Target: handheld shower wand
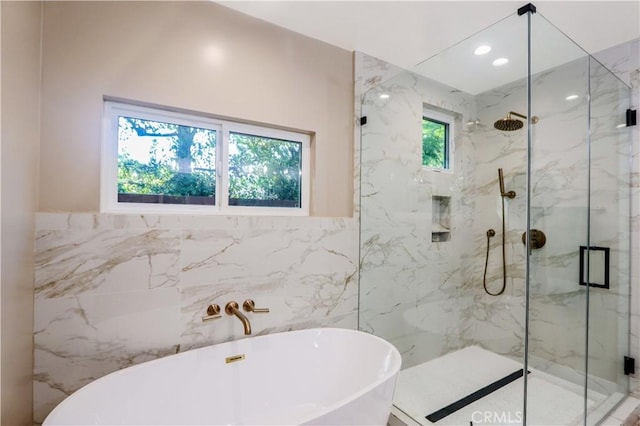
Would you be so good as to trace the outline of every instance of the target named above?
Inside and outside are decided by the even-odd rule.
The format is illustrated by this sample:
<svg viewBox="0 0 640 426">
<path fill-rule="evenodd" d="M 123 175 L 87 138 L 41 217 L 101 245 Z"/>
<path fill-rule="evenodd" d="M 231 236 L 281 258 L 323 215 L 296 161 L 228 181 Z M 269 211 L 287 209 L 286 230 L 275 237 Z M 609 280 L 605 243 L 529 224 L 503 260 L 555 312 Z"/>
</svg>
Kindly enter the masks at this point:
<svg viewBox="0 0 640 426">
<path fill-rule="evenodd" d="M 503 171 L 501 167 L 498 170 L 499 183 L 500 191 L 502 197 L 508 197 L 506 198 L 512 199 L 516 197 L 516 193 L 515 191 L 511 191 L 505 192 L 504 183 Z"/>
<path fill-rule="evenodd" d="M 506 228 L 505 205 L 504 197 L 511 199 L 516 197 L 515 191 L 511 191 L 505 192 L 503 170 L 499 167 L 498 172 L 499 186 L 501 198 L 502 210 L 502 264 L 503 280 L 501 289 L 497 292 L 493 293 L 488 289 L 486 279 L 490 246 L 490 239 L 495 235 L 495 231 L 491 229 L 487 231 L 487 247 L 484 272 L 483 281 L 483 286 L 486 293 L 492 296 L 498 296 L 505 292 L 507 278 L 506 261 Z"/>
</svg>

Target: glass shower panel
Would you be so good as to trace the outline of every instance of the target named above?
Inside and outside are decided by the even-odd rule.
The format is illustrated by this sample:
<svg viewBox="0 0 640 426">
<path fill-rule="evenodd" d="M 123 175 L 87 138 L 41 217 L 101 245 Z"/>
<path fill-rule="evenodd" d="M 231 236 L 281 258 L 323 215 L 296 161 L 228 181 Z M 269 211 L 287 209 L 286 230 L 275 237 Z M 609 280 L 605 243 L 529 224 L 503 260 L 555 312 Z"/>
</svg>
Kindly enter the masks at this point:
<svg viewBox="0 0 640 426">
<path fill-rule="evenodd" d="M 447 403 L 457 400 L 456 386 L 442 392 L 443 381 L 437 382 L 429 373 L 433 367 L 426 363 L 463 347 L 465 310 L 470 300 L 462 297 L 464 282 L 460 255 L 463 245 L 463 217 L 464 150 L 468 149 L 469 141 L 463 130 L 463 123 L 473 114 L 469 109 L 471 95 L 455 92 L 438 83 L 406 71 L 372 89 L 363 96 L 362 111 L 368 122 L 362 127 L 360 155 L 361 196 L 360 213 L 360 290 L 359 328 L 388 340 L 398 348 L 403 358 L 403 370 L 399 378 L 394 401 L 397 408 L 416 421 L 430 424 L 424 416 L 446 405 L 436 406 L 430 393 L 445 395 Z M 422 166 L 423 117 L 426 109 L 448 117 L 451 148 L 450 171 L 435 171 Z"/>
<path fill-rule="evenodd" d="M 539 121 L 532 126 L 530 161 L 530 230 L 541 230 L 547 236 L 545 246 L 531 249 L 529 261 L 529 309 L 528 364 L 535 373 L 530 375 L 527 392 L 527 416 L 529 424 L 584 424 L 587 288 L 579 285 L 580 247 L 588 245 L 589 179 L 588 126 L 589 120 L 589 96 L 588 55 L 537 12 L 531 19 L 531 114 L 539 117 Z"/>
<path fill-rule="evenodd" d="M 526 23 L 525 19 L 515 14 L 407 71 L 402 72 L 365 93 L 361 109 L 367 120 L 361 129 L 360 282 L 359 328 L 389 340 L 402 352 L 403 362 L 394 402 L 397 409 L 422 424 L 432 424 L 425 416 L 519 370 L 524 358 L 524 250 L 519 239 L 525 226 L 526 130 L 503 132 L 493 126 L 511 112 L 526 112 Z M 522 413 L 523 386 L 522 378 L 441 420 L 437 424 L 469 424 L 474 413 L 486 413 L 494 405 L 497 418 L 519 419 Z M 423 166 L 424 118 L 450 123 L 450 167 L 446 170 Z M 497 169 L 502 169 L 505 191 L 515 191 L 515 198 L 502 197 Z M 474 55 L 475 49 L 489 43 L 493 50 L 487 55 Z M 509 63 L 501 67 L 492 64 L 497 58 L 508 57 Z M 503 233 L 505 254 L 506 278 L 503 273 Z M 488 230 L 495 231 L 495 237 L 488 237 Z"/>
<path fill-rule="evenodd" d="M 619 89 L 615 78 L 542 16 L 537 14 L 532 18 L 531 33 L 532 94 L 530 111 L 541 118 L 532 128 L 530 218 L 530 229 L 543 230 L 548 237 L 545 246 L 531 251 L 529 277 L 529 365 L 541 372 L 529 382 L 527 412 L 531 421 L 549 410 L 552 400 L 562 400 L 563 411 L 572 424 L 598 421 L 620 398 L 614 394 L 626 381 L 618 376 L 622 360 L 621 348 L 626 342 L 624 321 L 628 321 L 628 275 L 629 201 L 628 165 L 624 168 L 623 142 L 612 141 L 611 121 L 619 120 Z M 615 272 L 626 294 L 585 285 L 587 282 L 604 284 L 606 268 L 616 262 Z M 545 375 L 564 382 L 537 380 Z M 603 86 L 596 91 L 594 84 Z"/>
<path fill-rule="evenodd" d="M 469 301 L 459 298 L 463 281 L 459 254 L 462 249 L 462 242 L 457 233 L 463 218 L 461 211 L 464 176 L 463 153 L 469 144 L 463 123 L 473 113 L 467 110 L 471 95 L 453 92 L 443 85 L 413 73 L 403 72 L 366 93 L 363 99 L 362 110 L 368 121 L 362 129 L 361 149 L 360 298 L 360 328 L 384 338 L 395 344 L 403 355 L 403 369 L 427 361 L 460 347 L 464 306 Z M 450 117 L 451 171 L 438 171 L 422 166 L 423 117 L 426 109 Z"/>
<path fill-rule="evenodd" d="M 589 286 L 588 347 L 588 401 L 603 401 L 588 419 L 588 424 L 596 424 L 608 410 L 612 408 L 627 395 L 629 388 L 628 378 L 624 375 L 623 358 L 629 353 L 630 241 L 631 133 L 633 129 L 625 126 L 625 114 L 631 103 L 629 87 L 596 60 L 590 58 L 589 69 L 591 104 L 590 112 L 591 156 L 590 185 L 590 222 L 589 281 L 593 286 Z"/>
<path fill-rule="evenodd" d="M 365 94 L 362 103 L 362 114 L 367 117 L 367 126 L 362 126 L 360 160 L 361 183 L 360 226 L 360 293 L 359 328 L 392 342 L 403 354 L 403 367 L 412 363 L 411 359 L 415 356 L 419 359 L 425 358 L 413 344 L 419 336 L 421 327 L 416 314 L 418 288 L 427 269 L 424 246 L 429 242 L 426 225 L 415 213 L 418 209 L 417 186 L 416 176 L 420 168 L 416 141 L 419 124 L 417 118 L 418 108 L 417 94 L 411 93 L 408 81 L 412 76 L 407 72 L 379 85 Z"/>
</svg>

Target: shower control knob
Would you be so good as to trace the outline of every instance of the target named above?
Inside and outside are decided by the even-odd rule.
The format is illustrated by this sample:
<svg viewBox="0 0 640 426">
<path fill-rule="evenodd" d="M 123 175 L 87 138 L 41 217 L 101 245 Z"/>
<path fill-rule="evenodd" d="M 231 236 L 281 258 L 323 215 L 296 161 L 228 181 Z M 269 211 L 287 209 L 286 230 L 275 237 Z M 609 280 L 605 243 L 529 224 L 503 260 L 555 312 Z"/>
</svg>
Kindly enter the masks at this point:
<svg viewBox="0 0 640 426">
<path fill-rule="evenodd" d="M 546 236 L 543 231 L 535 229 L 531 229 L 530 232 L 531 239 L 530 244 L 530 249 L 539 249 L 543 247 L 546 243 Z M 522 235 L 522 242 L 526 247 L 526 231 Z"/>
</svg>

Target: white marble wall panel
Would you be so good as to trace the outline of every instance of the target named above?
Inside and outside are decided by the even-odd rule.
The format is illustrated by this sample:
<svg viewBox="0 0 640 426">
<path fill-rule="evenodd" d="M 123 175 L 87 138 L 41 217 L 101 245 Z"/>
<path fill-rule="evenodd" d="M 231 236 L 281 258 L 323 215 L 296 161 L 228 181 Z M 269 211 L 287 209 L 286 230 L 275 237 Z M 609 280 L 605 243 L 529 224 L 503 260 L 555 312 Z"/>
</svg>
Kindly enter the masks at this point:
<svg viewBox="0 0 640 426">
<path fill-rule="evenodd" d="M 367 116 L 367 123 L 362 129 L 361 162 L 361 249 L 360 328 L 385 338 L 395 344 L 403 355 L 403 366 L 411 366 L 458 348 L 463 336 L 462 317 L 466 307 L 459 297 L 463 283 L 459 249 L 468 238 L 466 225 L 474 220 L 467 207 L 473 202 L 463 197 L 464 182 L 472 171 L 473 145 L 465 123 L 476 116 L 471 96 L 405 72 L 383 81 L 367 91 L 364 97 L 362 114 Z M 455 126 L 452 173 L 431 171 L 422 168 L 421 133 L 424 103 L 455 115 Z M 451 229 L 450 241 L 432 242 L 433 211 L 448 215 L 444 221 Z M 445 207 L 433 207 L 434 197 L 449 197 Z"/>
<path fill-rule="evenodd" d="M 356 51 L 354 54 L 354 66 L 355 70 L 354 81 L 354 160 L 354 217 L 359 217 L 360 205 L 360 149 L 361 131 L 360 120 L 363 115 L 362 110 L 362 104 L 367 92 L 383 82 L 404 71 L 402 69 L 385 61 L 376 58 Z"/>
<path fill-rule="evenodd" d="M 209 303 L 223 305 L 232 300 L 242 303 L 247 298 L 253 298 L 257 305 L 271 308 L 270 314 L 249 315 L 254 335 L 317 326 L 357 327 L 357 306 L 358 232 L 356 219 L 260 217 L 150 216 L 92 214 L 41 214 L 37 218 L 36 257 L 35 375 L 34 391 L 35 419 L 40 423 L 56 404 L 83 385 L 113 371 L 138 363 L 192 348 L 245 337 L 240 321 L 230 315 L 204 324 L 201 320 Z"/>
</svg>

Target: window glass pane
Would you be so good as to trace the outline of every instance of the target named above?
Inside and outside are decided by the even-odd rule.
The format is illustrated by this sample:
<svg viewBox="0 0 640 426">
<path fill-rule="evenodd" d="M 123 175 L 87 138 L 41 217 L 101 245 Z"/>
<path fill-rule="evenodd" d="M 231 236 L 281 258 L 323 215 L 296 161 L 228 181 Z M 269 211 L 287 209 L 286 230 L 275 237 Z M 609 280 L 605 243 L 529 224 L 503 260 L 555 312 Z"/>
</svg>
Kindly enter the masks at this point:
<svg viewBox="0 0 640 426">
<path fill-rule="evenodd" d="M 424 166 L 448 169 L 448 153 L 449 149 L 448 144 L 448 124 L 427 118 L 423 116 L 422 125 L 422 163 Z"/>
<path fill-rule="evenodd" d="M 118 121 L 118 202 L 215 205 L 215 167 L 216 131 L 207 129 L 129 117 L 119 116 Z"/>
<path fill-rule="evenodd" d="M 246 206 L 279 207 L 301 207 L 301 174 L 302 144 L 298 142 L 264 137 L 234 132 L 230 132 L 229 143 L 229 205 Z"/>
</svg>

